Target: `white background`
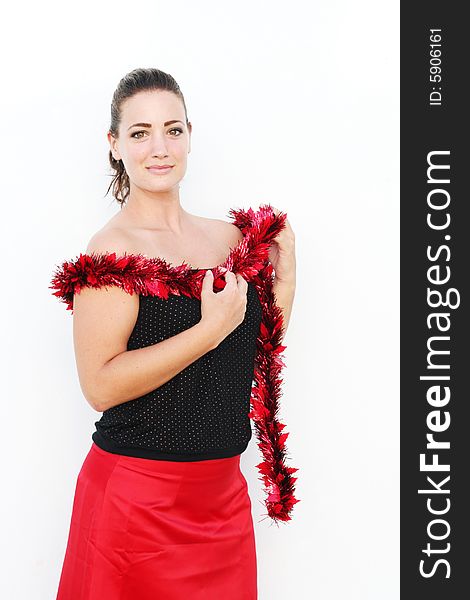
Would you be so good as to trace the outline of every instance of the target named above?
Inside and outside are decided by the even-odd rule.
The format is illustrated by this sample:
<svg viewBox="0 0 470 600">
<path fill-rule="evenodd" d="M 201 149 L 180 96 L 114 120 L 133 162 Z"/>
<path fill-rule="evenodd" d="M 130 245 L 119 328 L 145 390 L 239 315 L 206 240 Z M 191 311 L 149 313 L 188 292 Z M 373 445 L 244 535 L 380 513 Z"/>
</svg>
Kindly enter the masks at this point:
<svg viewBox="0 0 470 600">
<path fill-rule="evenodd" d="M 152 2 L 16 3 L 3 13 L 1 114 L 2 120 L 2 283 L 3 381 L 1 453 L 3 466 L 1 503 L 2 549 L 1 597 L 19 600 L 50 600 L 55 598 L 68 532 L 76 477 L 90 446 L 95 421 L 101 416 L 86 403 L 79 386 L 72 344 L 72 315 L 47 289 L 55 266 L 83 252 L 90 237 L 120 208 L 107 191 L 109 183 L 107 128 L 112 94 L 120 78 L 136 67 L 157 67 L 174 75 L 184 93 L 193 130 L 187 174 L 181 185 L 181 203 L 190 213 L 226 219 L 230 207 L 256 208 L 266 202 L 286 212 L 296 235 L 298 274 L 294 308 L 287 335 L 281 419 L 286 424 L 289 465 L 298 467 L 297 498 L 292 521 L 278 527 L 262 519 L 264 495 L 255 465 L 262 460 L 254 436 L 241 461 L 249 485 L 257 543 L 260 600 L 390 600 L 399 596 L 399 3 L 337 0 L 292 2 L 239 0 L 232 5 L 217 1 Z"/>
</svg>

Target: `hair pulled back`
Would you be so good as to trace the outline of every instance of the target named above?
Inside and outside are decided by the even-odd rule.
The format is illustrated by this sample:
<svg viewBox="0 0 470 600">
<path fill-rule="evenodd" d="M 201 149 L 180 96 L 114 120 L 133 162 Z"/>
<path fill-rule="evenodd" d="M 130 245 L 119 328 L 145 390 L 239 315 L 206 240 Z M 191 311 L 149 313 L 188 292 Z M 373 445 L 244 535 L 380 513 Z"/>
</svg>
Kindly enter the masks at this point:
<svg viewBox="0 0 470 600">
<path fill-rule="evenodd" d="M 142 91 L 160 90 L 173 92 L 183 102 L 187 125 L 189 122 L 184 97 L 176 80 L 169 74 L 155 68 L 137 68 L 128 73 L 120 80 L 112 98 L 111 109 L 111 123 L 108 131 L 117 139 L 118 135 L 121 120 L 122 103 L 127 99 Z M 130 190 L 129 179 L 122 160 L 115 160 L 110 149 L 109 154 L 109 162 L 113 171 L 112 180 L 105 195 L 107 195 L 112 187 L 112 194 L 122 208 L 128 197 Z"/>
</svg>

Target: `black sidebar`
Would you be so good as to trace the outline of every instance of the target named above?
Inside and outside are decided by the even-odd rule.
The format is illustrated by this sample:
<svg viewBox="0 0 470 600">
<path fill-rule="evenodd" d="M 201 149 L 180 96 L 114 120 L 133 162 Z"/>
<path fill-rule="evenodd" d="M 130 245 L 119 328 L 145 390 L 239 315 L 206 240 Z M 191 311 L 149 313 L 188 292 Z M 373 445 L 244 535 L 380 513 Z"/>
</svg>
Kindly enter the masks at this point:
<svg viewBox="0 0 470 600">
<path fill-rule="evenodd" d="M 463 15 L 465 2 L 401 2 L 401 213 L 401 307 L 401 504 L 401 600 L 462 600 L 470 597 L 470 394 L 467 378 L 470 374 L 469 327 L 470 196 L 468 179 L 470 172 L 469 136 L 470 108 L 468 98 L 470 25 Z"/>
</svg>

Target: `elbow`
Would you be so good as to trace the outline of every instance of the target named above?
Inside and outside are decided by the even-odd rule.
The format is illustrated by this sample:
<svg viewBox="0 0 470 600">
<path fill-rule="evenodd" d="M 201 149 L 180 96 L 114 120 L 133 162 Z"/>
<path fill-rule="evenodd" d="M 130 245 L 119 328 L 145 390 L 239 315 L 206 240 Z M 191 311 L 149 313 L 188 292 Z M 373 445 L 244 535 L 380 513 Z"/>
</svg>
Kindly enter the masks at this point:
<svg viewBox="0 0 470 600">
<path fill-rule="evenodd" d="M 96 411 L 100 413 L 104 412 L 106 409 L 106 404 L 101 397 L 88 397 L 90 396 L 86 397 L 86 398 L 91 407 Z"/>
<path fill-rule="evenodd" d="M 95 411 L 100 412 L 104 412 L 106 409 L 106 404 L 104 400 L 103 396 L 98 393 L 93 393 L 88 389 L 82 389 L 83 395 L 88 403 Z"/>
<path fill-rule="evenodd" d="M 88 383 L 81 383 L 82 392 L 86 400 L 91 407 L 98 412 L 103 412 L 107 409 L 109 405 L 109 401 L 105 392 L 103 385 Z"/>
<path fill-rule="evenodd" d="M 101 367 L 100 369 L 86 372 L 79 373 L 79 378 L 81 389 L 86 400 L 91 407 L 98 412 L 103 412 L 113 405 L 112 391 L 113 391 L 114 386 Z"/>
</svg>

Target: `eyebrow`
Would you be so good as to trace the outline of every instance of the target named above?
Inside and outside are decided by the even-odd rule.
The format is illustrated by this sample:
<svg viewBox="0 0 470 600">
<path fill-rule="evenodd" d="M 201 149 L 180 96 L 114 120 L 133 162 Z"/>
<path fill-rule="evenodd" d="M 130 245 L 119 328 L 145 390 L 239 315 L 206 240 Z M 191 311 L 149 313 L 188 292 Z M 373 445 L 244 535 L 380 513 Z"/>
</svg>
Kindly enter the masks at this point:
<svg viewBox="0 0 470 600">
<path fill-rule="evenodd" d="M 147 123 L 135 123 L 128 128 L 128 130 L 132 128 L 133 127 L 142 127 L 151 128 L 152 126 L 151 124 Z M 169 120 L 171 121 L 166 121 L 163 126 L 167 126 L 178 122 L 184 124 L 182 121 L 178 120 Z"/>
</svg>

